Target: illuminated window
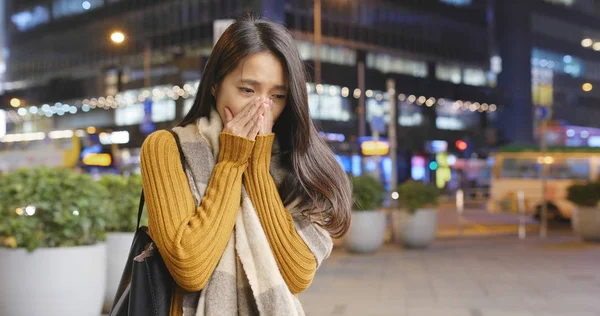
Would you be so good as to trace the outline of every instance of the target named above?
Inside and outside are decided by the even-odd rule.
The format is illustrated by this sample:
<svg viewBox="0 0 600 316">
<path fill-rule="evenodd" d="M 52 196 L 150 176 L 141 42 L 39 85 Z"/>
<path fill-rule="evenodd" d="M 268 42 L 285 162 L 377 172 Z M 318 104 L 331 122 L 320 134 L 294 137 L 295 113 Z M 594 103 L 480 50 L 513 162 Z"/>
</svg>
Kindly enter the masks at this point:
<svg viewBox="0 0 600 316">
<path fill-rule="evenodd" d="M 384 73 L 393 73 L 404 74 L 416 77 L 426 77 L 428 73 L 427 63 L 423 61 L 419 61 L 402 58 L 385 54 L 379 54 L 367 53 L 366 66 L 368 68 L 376 69 Z"/>
<path fill-rule="evenodd" d="M 115 122 L 117 126 L 121 126 L 141 124 L 144 119 L 144 105 L 140 103 L 135 104 L 120 108 L 117 108 L 115 114 Z"/>
<path fill-rule="evenodd" d="M 54 18 L 60 18 L 84 13 L 90 10 L 92 10 L 103 6 L 105 0 L 54 0 L 52 7 L 52 13 Z"/>
<path fill-rule="evenodd" d="M 311 83 L 308 95 L 309 110 L 311 118 L 319 120 L 349 121 L 351 117 L 350 107 L 348 98 L 343 97 L 340 93 L 341 87 L 338 86 L 322 85 L 323 88 L 321 94 L 317 93 L 315 86 Z"/>
<path fill-rule="evenodd" d="M 387 93 L 383 93 L 378 91 L 374 91 L 374 97 L 367 97 L 366 101 L 367 115 L 367 121 L 370 122 L 372 121 L 373 117 L 382 117 L 387 124 L 390 120 L 389 111 L 389 102 L 387 98 Z"/>
<path fill-rule="evenodd" d="M 472 1 L 473 0 L 439 0 L 443 3 L 444 3 L 456 6 L 467 6 L 471 5 Z"/>
<path fill-rule="evenodd" d="M 583 66 L 588 66 L 588 62 L 584 62 L 579 58 L 569 55 L 560 54 L 550 51 L 537 48 L 532 49 L 531 67 L 534 68 L 546 69 L 556 73 L 562 73 L 571 75 L 573 77 L 578 77 L 582 76 L 587 77 L 587 69 Z M 589 65 L 593 69 L 595 63 L 590 62 Z M 592 77 L 591 79 L 596 79 Z"/>
<path fill-rule="evenodd" d="M 398 121 L 399 125 L 404 126 L 420 126 L 423 121 L 423 117 L 421 111 L 421 107 L 411 102 L 406 102 L 409 100 L 405 100 L 399 104 L 399 110 Z"/>
<path fill-rule="evenodd" d="M 193 106 L 195 100 L 192 98 L 187 98 L 189 99 L 185 99 L 183 106 L 183 114 L 184 116 L 188 114 L 188 113 L 191 109 Z"/>
<path fill-rule="evenodd" d="M 153 102 L 152 107 L 152 122 L 161 122 L 174 120 L 176 116 L 176 102 L 173 100 L 164 100 L 162 101 L 157 101 Z"/>
<path fill-rule="evenodd" d="M 356 51 L 345 47 L 339 46 L 334 46 L 325 44 L 321 45 L 320 52 L 321 62 L 351 66 L 356 65 Z M 299 51 L 300 55 L 303 60 L 314 60 L 315 54 L 315 48 L 314 43 L 305 41 L 297 41 L 297 47 Z"/>
<path fill-rule="evenodd" d="M 557 5 L 563 5 L 569 7 L 574 5 L 575 0 L 544 0 L 545 2 Z"/>
<path fill-rule="evenodd" d="M 486 74 L 484 70 L 483 69 L 471 68 L 465 68 L 464 70 L 464 74 L 463 78 L 464 84 L 475 86 L 485 86 L 487 82 Z"/>
<path fill-rule="evenodd" d="M 436 64 L 436 77 L 438 80 L 447 81 L 457 84 L 460 84 L 462 79 L 461 78 L 462 74 L 461 73 L 461 69 L 459 66 L 439 64 Z"/>
<path fill-rule="evenodd" d="M 439 104 L 436 107 L 436 111 L 437 115 L 436 120 L 436 125 L 438 129 L 447 130 L 465 130 L 477 125 L 479 122 L 479 112 L 461 108 L 457 106 L 454 100 L 447 100 L 443 105 Z M 477 102 L 478 109 L 480 105 Z"/>
<path fill-rule="evenodd" d="M 36 6 L 30 10 L 26 10 L 16 13 L 12 15 L 11 20 L 16 27 L 20 31 L 25 31 L 33 28 L 39 25 L 47 23 L 50 21 L 50 14 L 48 8 L 41 6 Z"/>
</svg>

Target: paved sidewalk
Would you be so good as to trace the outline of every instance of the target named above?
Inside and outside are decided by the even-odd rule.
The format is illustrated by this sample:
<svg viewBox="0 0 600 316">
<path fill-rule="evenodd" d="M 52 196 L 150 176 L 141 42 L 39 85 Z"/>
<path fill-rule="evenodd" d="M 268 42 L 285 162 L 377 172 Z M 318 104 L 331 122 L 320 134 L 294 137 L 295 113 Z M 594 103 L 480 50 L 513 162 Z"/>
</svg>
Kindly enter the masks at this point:
<svg viewBox="0 0 600 316">
<path fill-rule="evenodd" d="M 428 250 L 404 250 L 399 247 L 388 245 L 375 255 L 355 255 L 346 253 L 343 249 L 337 249 L 319 271 L 311 288 L 300 296 L 308 316 L 327 316 L 332 315 L 355 316 L 576 316 L 600 316 L 600 244 L 581 243 L 577 238 L 568 236 L 560 237 L 553 236 L 543 241 L 535 236 L 520 242 L 514 235 L 482 238 L 468 238 L 439 240 Z"/>
</svg>

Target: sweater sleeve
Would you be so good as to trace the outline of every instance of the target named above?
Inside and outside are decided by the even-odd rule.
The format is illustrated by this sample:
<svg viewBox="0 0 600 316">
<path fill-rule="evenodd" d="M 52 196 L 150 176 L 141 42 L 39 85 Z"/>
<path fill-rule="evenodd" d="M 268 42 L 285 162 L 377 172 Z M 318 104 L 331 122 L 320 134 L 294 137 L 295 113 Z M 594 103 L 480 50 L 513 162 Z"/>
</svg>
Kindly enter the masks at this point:
<svg viewBox="0 0 600 316">
<path fill-rule="evenodd" d="M 247 169 L 248 161 L 255 141 L 222 132 L 220 138 L 221 150 L 200 205 L 196 207 L 186 174 L 181 165 L 180 156 L 175 139 L 168 131 L 159 131 L 150 135 L 144 143 L 141 150 L 141 170 L 147 206 L 149 231 L 160 252 L 161 256 L 174 279 L 186 291 L 199 291 L 204 287 L 216 267 L 232 233 L 240 203 L 243 172 Z"/>
<path fill-rule="evenodd" d="M 292 294 L 297 294 L 307 289 L 312 282 L 317 268 L 317 262 L 312 252 L 296 230 L 293 219 L 289 211 L 285 209 L 273 178 L 270 173 L 270 166 L 272 147 L 274 139 L 274 134 L 257 136 L 255 146 L 249 161 L 249 166 L 245 173 L 244 182 L 246 188 L 262 224 L 281 273 Z"/>
</svg>

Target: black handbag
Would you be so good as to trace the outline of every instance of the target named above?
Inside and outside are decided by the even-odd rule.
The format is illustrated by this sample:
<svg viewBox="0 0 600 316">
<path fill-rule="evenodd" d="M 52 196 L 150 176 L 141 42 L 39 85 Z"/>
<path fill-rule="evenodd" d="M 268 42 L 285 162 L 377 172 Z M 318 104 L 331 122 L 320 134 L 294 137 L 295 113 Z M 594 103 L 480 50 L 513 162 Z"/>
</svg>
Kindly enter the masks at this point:
<svg viewBox="0 0 600 316">
<path fill-rule="evenodd" d="M 146 226 L 140 227 L 140 223 L 145 201 L 142 190 L 139 207 L 137 227 L 127 260 L 109 316 L 169 316 L 172 296 L 175 287 L 175 283 L 150 236 Z M 177 134 L 169 129 L 175 139 L 179 150 L 182 165 L 185 169 L 185 160 Z"/>
</svg>

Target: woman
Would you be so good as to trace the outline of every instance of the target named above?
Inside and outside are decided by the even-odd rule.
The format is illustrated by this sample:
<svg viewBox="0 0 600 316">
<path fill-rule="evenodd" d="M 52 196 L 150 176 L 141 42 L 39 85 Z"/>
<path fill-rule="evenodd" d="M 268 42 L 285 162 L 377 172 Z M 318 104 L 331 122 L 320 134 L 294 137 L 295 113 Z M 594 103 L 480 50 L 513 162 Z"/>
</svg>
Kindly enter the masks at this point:
<svg viewBox="0 0 600 316">
<path fill-rule="evenodd" d="M 245 18 L 234 22 L 220 38 L 207 62 L 193 107 L 180 125 L 174 129 L 179 138 L 186 165 L 182 166 L 176 140 L 167 130 L 152 133 L 142 146 L 141 159 L 143 185 L 147 198 L 150 234 L 177 285 L 171 303 L 171 315 L 305 315 L 296 296 L 308 288 L 320 263 L 331 253 L 333 237 L 341 237 L 348 229 L 352 204 L 350 183 L 331 151 L 320 138 L 309 115 L 304 67 L 292 37 L 282 26 L 261 19 Z"/>
</svg>

